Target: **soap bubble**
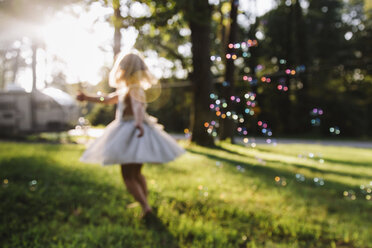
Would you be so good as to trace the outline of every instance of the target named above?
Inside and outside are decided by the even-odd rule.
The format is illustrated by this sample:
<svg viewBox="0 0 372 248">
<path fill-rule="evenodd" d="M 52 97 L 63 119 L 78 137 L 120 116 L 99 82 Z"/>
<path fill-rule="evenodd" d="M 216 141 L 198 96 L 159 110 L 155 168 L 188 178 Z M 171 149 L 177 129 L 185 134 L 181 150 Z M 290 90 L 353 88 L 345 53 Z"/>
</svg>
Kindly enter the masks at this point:
<svg viewBox="0 0 372 248">
<path fill-rule="evenodd" d="M 361 185 L 360 187 L 362 194 L 364 194 L 366 200 L 372 200 L 372 180 L 370 183 L 365 185 Z"/>
<path fill-rule="evenodd" d="M 372 192 L 372 187 L 369 185 L 361 185 L 360 188 L 363 194 L 371 194 Z"/>
<path fill-rule="evenodd" d="M 340 133 L 340 128 L 336 126 L 334 127 L 330 127 L 329 130 L 332 135 L 339 135 Z"/>
<path fill-rule="evenodd" d="M 266 161 L 263 159 L 257 156 L 255 156 L 255 158 L 259 164 L 264 165 L 266 165 Z"/>
<path fill-rule="evenodd" d="M 33 180 L 29 182 L 29 187 L 30 191 L 35 191 L 37 188 L 37 182 L 38 184 L 37 180 Z"/>
<path fill-rule="evenodd" d="M 305 176 L 302 174 L 297 173 L 295 176 L 296 180 L 299 182 L 304 182 L 305 180 Z"/>
<path fill-rule="evenodd" d="M 223 166 L 223 165 L 220 161 L 216 161 L 216 166 L 222 168 Z"/>
<path fill-rule="evenodd" d="M 184 131 L 185 138 L 187 138 L 191 137 L 191 133 L 189 129 L 187 128 L 185 128 Z"/>
<path fill-rule="evenodd" d="M 282 177 L 276 176 L 274 179 L 276 183 L 277 186 L 280 186 L 285 187 L 287 185 L 286 178 Z"/>
<path fill-rule="evenodd" d="M 5 178 L 2 183 L 3 188 L 7 188 L 9 185 L 9 180 L 6 178 Z"/>
<path fill-rule="evenodd" d="M 255 69 L 256 72 L 260 71 L 264 69 L 264 66 L 259 64 L 259 65 L 256 66 Z"/>
<path fill-rule="evenodd" d="M 324 112 L 321 108 L 314 107 L 310 112 L 310 116 L 314 117 L 311 120 L 311 124 L 312 126 L 316 126 L 316 127 L 320 126 L 321 122 L 320 116 L 322 116 Z"/>
<path fill-rule="evenodd" d="M 199 191 L 199 195 L 201 196 L 208 197 L 209 193 L 208 195 L 208 188 L 202 185 L 200 185 L 197 187 Z"/>
<path fill-rule="evenodd" d="M 230 86 L 230 83 L 226 81 L 225 80 L 222 84 L 223 87 L 227 87 Z"/>
<path fill-rule="evenodd" d="M 318 186 L 324 186 L 325 183 L 323 178 L 321 178 L 315 177 L 313 180 L 315 185 Z"/>
<path fill-rule="evenodd" d="M 243 167 L 239 165 L 237 165 L 236 168 L 237 170 L 243 173 L 245 172 L 245 171 L 244 167 Z"/>
<path fill-rule="evenodd" d="M 352 190 L 347 190 L 349 191 L 345 191 L 344 190 L 343 195 L 346 199 L 352 200 L 355 200 L 356 199 L 356 195 L 354 191 Z"/>
<path fill-rule="evenodd" d="M 213 121 L 209 122 L 211 123 L 206 122 L 205 121 L 204 126 L 206 129 L 207 133 L 213 136 L 214 137 L 218 136 L 217 135 L 217 130 L 219 127 L 219 123 L 213 120 Z M 217 114 L 219 112 L 218 110 Z"/>
<path fill-rule="evenodd" d="M 280 59 L 279 63 L 282 64 L 286 64 L 288 62 L 284 59 Z"/>
<path fill-rule="evenodd" d="M 311 125 L 314 126 L 319 127 L 321 123 L 320 119 L 318 118 L 314 118 L 316 119 L 311 119 Z"/>
</svg>

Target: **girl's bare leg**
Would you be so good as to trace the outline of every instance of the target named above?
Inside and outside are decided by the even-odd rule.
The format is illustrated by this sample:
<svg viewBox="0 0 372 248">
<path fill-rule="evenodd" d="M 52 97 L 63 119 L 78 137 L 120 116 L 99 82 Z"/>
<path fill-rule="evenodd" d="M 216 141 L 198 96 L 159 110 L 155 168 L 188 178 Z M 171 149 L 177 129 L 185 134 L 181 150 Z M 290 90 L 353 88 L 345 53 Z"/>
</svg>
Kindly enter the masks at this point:
<svg viewBox="0 0 372 248">
<path fill-rule="evenodd" d="M 134 171 L 134 175 L 135 179 L 140 184 L 142 191 L 145 196 L 147 202 L 147 197 L 148 193 L 146 181 L 145 177 L 141 174 L 141 170 L 143 165 L 141 164 L 137 164 L 133 166 Z M 150 208 L 144 211 L 144 215 L 145 214 L 152 211 L 152 210 L 151 206 Z"/>
<path fill-rule="evenodd" d="M 146 195 L 145 194 L 140 183 L 139 183 L 137 179 L 137 175 L 141 165 L 139 164 L 126 164 L 121 166 L 121 170 L 123 179 L 126 186 L 128 190 L 133 196 L 141 205 L 143 210 L 144 215 L 148 213 L 152 210 L 147 201 Z"/>
<path fill-rule="evenodd" d="M 142 166 L 142 164 L 141 164 L 138 171 L 136 171 L 136 178 L 138 182 L 139 182 L 144 193 L 147 198 L 148 192 L 146 180 L 144 176 L 141 172 Z"/>
</svg>

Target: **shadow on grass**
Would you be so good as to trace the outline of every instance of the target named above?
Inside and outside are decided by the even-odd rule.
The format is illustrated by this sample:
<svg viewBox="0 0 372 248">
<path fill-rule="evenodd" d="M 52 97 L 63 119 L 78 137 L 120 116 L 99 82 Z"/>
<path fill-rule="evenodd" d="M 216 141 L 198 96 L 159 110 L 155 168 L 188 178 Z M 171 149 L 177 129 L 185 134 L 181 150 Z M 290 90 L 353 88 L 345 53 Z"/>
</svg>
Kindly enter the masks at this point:
<svg viewBox="0 0 372 248">
<path fill-rule="evenodd" d="M 370 163 L 366 162 L 364 163 L 348 161 L 346 161 L 348 162 L 339 160 L 331 159 L 328 158 L 326 159 L 327 163 L 340 164 L 348 166 L 354 166 L 367 167 L 371 167 L 372 169 L 372 160 Z"/>
<path fill-rule="evenodd" d="M 148 230 L 152 231 L 152 239 L 155 240 L 159 240 L 159 245 L 162 247 L 176 248 L 179 247 L 175 238 L 169 231 L 168 228 L 163 222 L 156 214 L 151 214 L 148 218 L 144 219 L 145 225 Z"/>
<path fill-rule="evenodd" d="M 305 183 L 298 183 L 299 187 L 290 187 L 291 192 L 296 194 L 298 197 L 302 197 L 314 203 L 321 205 L 327 205 L 331 213 L 337 211 L 360 218 L 359 214 L 351 210 L 357 206 L 364 211 L 371 211 L 372 209 L 369 205 L 364 202 L 353 201 L 355 202 L 347 201 L 343 201 L 343 205 L 339 206 L 335 201 L 331 201 L 329 197 L 335 199 L 342 200 L 342 192 L 347 189 L 351 189 L 350 185 L 332 181 L 326 181 L 324 187 L 315 187 L 312 180 L 308 181 Z M 218 160 L 229 164 L 233 168 L 234 164 L 238 164 L 254 175 L 258 176 L 262 179 L 261 182 L 266 184 L 266 186 L 275 186 L 274 178 L 277 176 L 285 177 L 289 183 L 288 188 L 292 182 L 296 182 L 293 172 L 283 169 L 273 168 L 266 166 L 253 165 L 240 160 L 228 159 L 227 156 L 220 156 L 213 154 L 188 149 L 188 152 L 202 155 L 214 160 Z M 358 192 L 358 187 L 354 187 L 355 192 Z M 322 197 L 318 194 L 322 192 Z M 279 161 L 275 161 L 275 163 L 280 163 Z M 240 155 L 246 157 L 246 155 Z"/>
<path fill-rule="evenodd" d="M 270 211 L 260 210 L 247 210 L 243 208 L 235 207 L 224 201 L 211 191 L 210 197 L 206 198 L 202 195 L 201 197 L 196 196 L 187 200 L 168 196 L 167 200 L 177 212 L 181 215 L 187 215 L 194 219 L 197 215 L 204 223 L 214 223 L 219 226 L 222 225 L 226 227 L 230 225 L 238 233 L 243 233 L 247 236 L 247 240 L 239 242 L 240 236 L 235 239 L 231 236 L 229 241 L 232 247 L 247 247 L 251 237 L 260 243 L 258 247 L 264 247 L 266 239 L 284 242 L 291 242 L 298 241 L 301 245 L 298 247 L 329 247 L 333 241 L 337 242 L 340 240 L 332 236 L 326 220 L 323 220 L 321 235 L 317 230 L 310 227 L 296 230 L 296 234 L 290 234 L 289 230 L 293 231 L 292 227 L 277 222 L 277 216 L 273 215 Z M 258 168 L 260 170 L 259 175 L 263 183 L 270 186 L 275 186 L 274 181 L 274 176 L 279 175 L 272 168 L 266 168 L 254 167 L 246 163 L 239 162 L 239 164 L 254 174 Z M 314 202 L 313 199 L 320 196 L 314 191 L 323 189 L 315 189 L 309 185 L 302 185 L 300 189 L 296 189 L 295 195 L 299 195 L 310 202 L 313 207 L 324 204 L 323 202 Z M 223 168 L 231 169 L 231 173 L 237 173 L 233 165 L 237 162 L 231 159 L 226 159 L 227 157 L 213 155 L 203 152 L 194 151 L 188 148 L 189 152 L 204 156 L 211 159 L 217 159 L 227 165 Z M 193 230 L 183 230 L 184 239 L 191 241 L 197 238 L 201 235 Z M 304 187 L 308 187 L 311 191 L 310 194 L 303 194 Z M 349 243 L 343 247 L 355 247 Z M 289 178 L 289 173 L 284 175 Z M 160 167 L 160 171 L 164 169 Z"/>
<path fill-rule="evenodd" d="M 328 164 L 329 163 L 338 164 L 346 166 L 354 166 L 367 167 L 371 167 L 372 163 L 372 158 L 370 162 L 371 163 L 366 162 L 362 163 L 362 162 L 351 161 L 347 161 L 334 159 L 328 158 L 324 158 Z M 273 150 L 269 148 L 259 147 L 256 148 L 258 151 L 265 152 L 273 152 Z M 287 152 L 287 153 L 282 150 L 280 152 L 287 155 L 294 156 L 294 154 L 290 153 Z M 358 148 L 354 148 L 353 146 L 353 149 L 360 149 Z M 371 151 L 372 153 L 372 149 L 370 149 Z M 362 149 L 367 149 L 365 148 L 364 148 Z"/>
<path fill-rule="evenodd" d="M 173 198 L 169 197 L 160 197 L 157 201 L 162 205 L 165 200 L 172 204 L 167 205 L 168 209 L 173 208 L 179 213 L 172 215 L 172 211 L 163 214 L 166 223 L 158 218 L 152 226 L 146 227 L 133 217 L 138 209 L 126 209 L 122 207 L 133 200 L 126 192 L 124 188 L 118 187 L 110 182 L 103 169 L 81 167 L 70 167 L 58 164 L 52 157 L 58 156 L 58 147 L 50 148 L 51 156 L 21 156 L 10 158 L 0 158 L 0 179 L 7 178 L 9 182 L 6 188 L 0 186 L 0 199 L 4 199 L 0 204 L 0 213 L 4 222 L 0 226 L 0 247 L 6 247 L 6 243 L 10 247 L 50 247 L 60 241 L 63 247 L 177 247 L 177 242 L 186 247 L 208 247 L 202 245 L 213 237 L 206 233 L 202 233 L 204 229 L 184 226 L 180 228 L 181 215 L 187 216 L 187 225 L 191 219 L 205 221 L 219 225 L 227 225 L 226 231 L 239 229 L 238 234 L 228 234 L 226 238 L 227 247 L 245 247 L 250 238 L 261 237 L 261 240 L 271 239 L 284 242 L 298 240 L 305 242 L 302 247 L 328 247 L 333 238 L 328 238 L 328 230 L 325 226 L 320 237 L 313 233 L 314 229 L 296 230 L 296 236 L 292 236 L 290 227 L 285 225 L 277 227 L 276 217 L 269 212 L 257 211 L 247 212 L 234 206 L 228 207 L 226 203 L 216 198 L 192 197 L 190 201 L 184 200 L 178 195 Z M 272 168 L 252 166 L 248 163 L 242 163 L 239 159 L 239 164 L 243 165 L 252 175 L 256 173 L 263 179 L 261 183 L 274 186 L 273 179 L 279 172 Z M 317 191 L 325 191 L 324 188 L 311 189 L 309 194 L 302 194 L 308 185 L 302 185 L 298 187 L 290 187 L 290 190 L 296 190 L 297 194 L 307 198 L 313 207 L 313 201 L 319 201 Z M 355 211 L 356 202 L 346 202 L 349 211 L 345 215 L 357 216 L 360 211 L 368 212 L 362 207 Z M 233 166 L 238 160 L 230 159 L 225 154 L 212 157 L 231 164 L 231 172 L 236 171 Z M 34 179 L 38 181 L 36 190 L 31 192 L 29 183 Z M 247 241 L 238 242 L 241 238 L 240 233 L 245 233 L 248 237 Z M 195 152 L 207 157 L 213 156 L 213 151 L 203 153 Z M 324 243 L 324 246 L 307 245 L 318 241 Z M 284 170 L 281 175 L 291 178 L 291 173 Z M 339 212 L 343 213 L 345 206 L 341 206 Z M 15 240 L 20 240 L 24 245 L 19 245 Z M 159 170 L 167 170 L 167 167 L 159 167 Z M 56 237 L 57 241 L 53 241 L 50 237 Z M 69 147 L 68 149 L 76 149 L 76 147 Z M 175 238 L 170 230 L 176 234 Z M 344 247 L 353 247 L 351 244 Z M 332 195 L 327 191 L 327 196 Z"/>
<path fill-rule="evenodd" d="M 332 171 L 327 170 L 325 169 L 321 169 L 309 166 L 299 164 L 289 163 L 282 163 L 284 164 L 288 164 L 289 166 L 293 166 L 298 168 L 305 169 L 309 170 L 316 173 L 328 174 L 332 174 L 347 177 L 351 177 L 357 179 L 361 179 L 370 180 L 371 178 L 371 176 L 358 174 L 350 173 L 346 173 L 332 170 Z M 279 162 L 281 161 L 277 161 L 265 160 L 268 161 L 275 162 Z M 328 163 L 328 160 L 327 161 Z"/>
<path fill-rule="evenodd" d="M 327 170 L 327 168 L 323 169 L 317 168 L 314 167 L 301 164 L 283 162 L 278 159 L 265 159 L 266 162 L 279 163 L 303 169 L 306 169 L 313 172 L 325 174 L 331 174 L 359 179 L 363 179 L 370 180 L 372 176 L 366 175 L 362 175 L 358 173 L 344 172 L 337 171 L 333 170 Z M 254 158 L 253 156 L 244 153 L 228 150 L 230 149 L 223 148 L 219 150 L 221 150 L 227 152 L 231 154 L 237 155 L 245 157 Z M 326 159 L 327 163 L 334 163 L 341 164 L 348 167 L 353 167 L 355 164 L 351 162 L 350 163 L 346 162 L 332 162 L 335 160 Z M 256 150 L 267 152 L 273 152 L 272 150 L 259 148 Z M 288 153 L 284 153 L 289 156 L 293 156 L 293 154 Z"/>
<path fill-rule="evenodd" d="M 225 148 L 221 146 L 218 146 L 218 145 L 214 148 L 217 150 L 218 150 L 230 153 L 231 154 L 242 156 L 246 155 L 239 152 L 230 150 Z"/>
<path fill-rule="evenodd" d="M 55 132 L 47 132 L 31 134 L 12 134 L 0 133 L 0 141 L 13 142 L 35 143 L 52 144 L 76 144 L 76 142 L 72 139 L 74 138 L 65 131 L 57 131 Z"/>
<path fill-rule="evenodd" d="M 82 242 L 89 247 L 110 243 L 109 247 L 116 247 L 115 243 L 119 243 L 129 248 L 135 242 L 136 246 L 146 246 L 151 241 L 140 238 L 140 233 L 143 233 L 146 229 L 135 216 L 139 209 L 125 209 L 125 205 L 132 201 L 132 197 L 126 192 L 125 187 L 121 188 L 109 184 L 107 180 L 98 180 L 106 176 L 92 168 L 88 173 L 84 167 L 64 167 L 53 160 L 52 156 L 34 156 L 21 156 L 9 158 L 0 158 L 0 178 L 3 184 L 0 188 L 0 213 L 2 217 L 0 228 L 0 247 L 8 247 L 50 247 L 60 241 L 66 246 L 74 246 L 73 242 Z M 151 227 L 152 242 L 161 247 L 177 247 L 177 243 L 174 237 L 159 218 L 155 225 Z M 93 226 L 98 234 L 107 232 L 110 228 L 121 228 L 124 233 L 128 230 L 128 234 L 113 234 L 109 239 L 103 235 L 96 235 L 88 232 L 78 235 L 83 230 L 93 229 Z M 132 236 L 132 240 L 128 239 L 132 232 L 137 236 Z M 49 148 L 57 152 L 59 147 Z M 54 237 L 53 241 L 50 237 Z"/>
</svg>

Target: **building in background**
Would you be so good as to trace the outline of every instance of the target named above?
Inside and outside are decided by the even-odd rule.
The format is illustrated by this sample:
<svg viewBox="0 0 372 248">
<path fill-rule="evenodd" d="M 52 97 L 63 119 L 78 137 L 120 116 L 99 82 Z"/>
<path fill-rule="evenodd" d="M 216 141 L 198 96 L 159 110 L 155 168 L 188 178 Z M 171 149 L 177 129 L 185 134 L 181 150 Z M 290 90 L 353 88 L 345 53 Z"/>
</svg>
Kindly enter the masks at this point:
<svg viewBox="0 0 372 248">
<path fill-rule="evenodd" d="M 5 91 L 0 91 L 0 133 L 12 134 L 23 133 L 29 133 L 45 131 L 58 131 L 65 130 L 76 124 L 79 116 L 79 109 L 74 99 L 67 93 L 55 88 L 46 88 L 40 91 L 36 90 L 31 93 L 27 92 L 21 87 L 14 85 L 9 85 Z"/>
</svg>

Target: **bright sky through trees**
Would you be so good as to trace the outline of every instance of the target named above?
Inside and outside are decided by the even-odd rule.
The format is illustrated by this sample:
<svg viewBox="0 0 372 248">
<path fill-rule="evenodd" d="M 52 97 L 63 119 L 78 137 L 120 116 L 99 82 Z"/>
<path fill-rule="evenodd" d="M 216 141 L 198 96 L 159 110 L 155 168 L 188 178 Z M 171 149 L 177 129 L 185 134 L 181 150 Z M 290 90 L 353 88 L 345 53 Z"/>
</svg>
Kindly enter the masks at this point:
<svg viewBox="0 0 372 248">
<path fill-rule="evenodd" d="M 112 15 L 112 9 L 103 6 L 97 2 L 86 9 L 77 4 L 68 6 L 63 10 L 54 15 L 53 18 L 43 25 L 37 28 L 45 45 L 44 49 L 39 49 L 37 55 L 38 62 L 37 67 L 37 88 L 43 88 L 46 83 L 53 82 L 53 75 L 60 73 L 64 74 L 67 83 L 87 82 L 91 84 L 96 84 L 102 80 L 103 74 L 102 67 L 111 67 L 113 55 L 112 51 L 113 27 L 107 22 L 106 17 Z M 157 77 L 169 77 L 171 64 L 166 59 L 158 60 L 156 53 L 149 53 L 145 55 L 150 57 L 147 61 Z M 274 7 L 272 0 L 265 0 L 251 1 L 241 1 L 241 7 L 244 11 L 255 12 L 259 16 Z M 133 46 L 137 37 L 137 31 L 133 28 L 123 29 L 122 50 L 130 50 Z M 17 77 L 16 83 L 24 87 L 27 91 L 31 90 L 31 81 L 32 76 L 30 67 L 20 71 Z M 141 3 L 128 10 L 132 16 L 141 16 L 147 14 Z M 177 76 L 182 77 L 183 73 L 180 71 Z"/>
</svg>

